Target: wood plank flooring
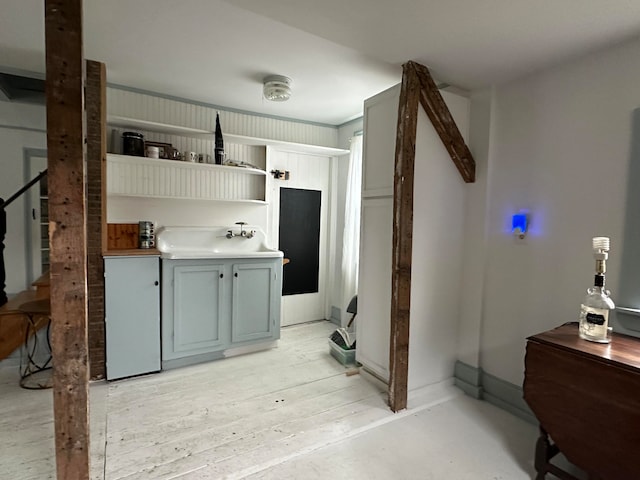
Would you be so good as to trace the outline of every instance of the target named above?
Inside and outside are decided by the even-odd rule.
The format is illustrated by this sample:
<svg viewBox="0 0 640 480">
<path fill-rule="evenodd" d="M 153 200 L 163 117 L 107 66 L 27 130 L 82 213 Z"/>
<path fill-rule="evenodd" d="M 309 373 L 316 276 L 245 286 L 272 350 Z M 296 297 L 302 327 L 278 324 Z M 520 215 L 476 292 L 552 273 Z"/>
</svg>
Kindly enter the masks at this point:
<svg viewBox="0 0 640 480">
<path fill-rule="evenodd" d="M 354 479 L 387 478 L 525 479 L 530 477 L 536 429 L 507 413 L 467 397 L 447 383 L 421 391 L 421 396 L 410 398 L 410 409 L 394 415 L 386 404 L 386 394 L 380 386 L 361 375 L 346 376 L 346 369 L 330 356 L 327 339 L 335 327 L 326 321 L 283 328 L 279 348 L 121 381 L 91 385 L 91 428 L 92 480 L 175 480 L 266 478 L 345 478 Z M 52 408 L 51 391 L 28 391 L 17 388 L 17 371 L 0 368 L 0 477 L 15 480 L 54 478 Z M 446 469 L 458 466 L 460 474 L 445 475 Z M 429 449 L 446 460 L 439 462 Z M 430 467 L 434 475 L 424 474 Z"/>
</svg>

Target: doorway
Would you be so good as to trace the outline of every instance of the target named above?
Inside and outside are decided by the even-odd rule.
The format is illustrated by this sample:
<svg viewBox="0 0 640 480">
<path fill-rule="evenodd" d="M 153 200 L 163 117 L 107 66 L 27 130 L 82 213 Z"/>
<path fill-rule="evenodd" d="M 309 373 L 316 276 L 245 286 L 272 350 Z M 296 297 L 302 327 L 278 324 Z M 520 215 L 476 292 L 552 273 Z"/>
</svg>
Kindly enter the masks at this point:
<svg viewBox="0 0 640 480">
<path fill-rule="evenodd" d="M 326 303 L 327 293 L 327 274 L 330 257 L 328 236 L 331 157 L 283 151 L 274 149 L 268 153 L 268 170 L 289 171 L 289 180 L 269 176 L 268 182 L 269 204 L 268 232 L 270 244 L 285 252 L 285 256 L 289 261 L 283 268 L 287 286 L 282 301 L 281 325 L 285 326 L 329 318 Z M 312 226 L 307 215 L 312 215 L 315 219 Z M 318 231 L 309 232 L 309 227 Z"/>
</svg>

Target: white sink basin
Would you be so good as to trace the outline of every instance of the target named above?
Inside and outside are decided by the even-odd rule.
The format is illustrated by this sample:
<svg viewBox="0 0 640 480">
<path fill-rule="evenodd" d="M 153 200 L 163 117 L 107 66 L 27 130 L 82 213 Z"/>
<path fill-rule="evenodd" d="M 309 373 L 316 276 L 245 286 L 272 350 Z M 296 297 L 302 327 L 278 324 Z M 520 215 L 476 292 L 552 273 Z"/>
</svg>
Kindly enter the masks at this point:
<svg viewBox="0 0 640 480">
<path fill-rule="evenodd" d="M 258 227 L 244 226 L 245 233 L 254 232 L 251 238 L 239 235 L 240 231 L 239 226 L 235 225 L 231 227 L 214 226 L 210 227 L 161 227 L 156 234 L 156 245 L 163 258 L 174 259 L 217 258 L 272 258 L 283 257 L 283 252 L 267 247 L 265 233 Z M 228 238 L 226 233 L 230 230 L 237 236 Z"/>
</svg>

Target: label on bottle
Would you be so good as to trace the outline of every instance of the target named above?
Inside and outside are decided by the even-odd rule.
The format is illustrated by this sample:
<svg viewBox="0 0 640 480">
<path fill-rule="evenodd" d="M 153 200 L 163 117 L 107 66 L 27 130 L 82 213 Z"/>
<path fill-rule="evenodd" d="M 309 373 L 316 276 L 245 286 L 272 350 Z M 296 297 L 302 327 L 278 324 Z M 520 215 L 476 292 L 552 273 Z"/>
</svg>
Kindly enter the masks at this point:
<svg viewBox="0 0 640 480">
<path fill-rule="evenodd" d="M 591 324 L 598 325 L 604 325 L 606 319 L 604 315 L 590 312 L 589 312 L 587 313 L 586 314 L 586 321 Z"/>
<path fill-rule="evenodd" d="M 608 342 L 608 320 L 609 310 L 600 308 L 586 306 L 582 303 L 579 323 L 580 335 L 584 339 L 600 342 Z"/>
</svg>

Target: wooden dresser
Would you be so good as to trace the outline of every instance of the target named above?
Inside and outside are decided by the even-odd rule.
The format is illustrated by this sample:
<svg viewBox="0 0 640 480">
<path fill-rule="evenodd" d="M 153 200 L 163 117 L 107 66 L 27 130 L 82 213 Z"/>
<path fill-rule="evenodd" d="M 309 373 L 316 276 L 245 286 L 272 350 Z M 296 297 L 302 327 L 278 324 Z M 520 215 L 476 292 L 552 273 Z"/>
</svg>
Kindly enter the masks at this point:
<svg viewBox="0 0 640 480">
<path fill-rule="evenodd" d="M 525 361 L 524 397 L 540 423 L 541 435 L 537 442 L 535 463 L 538 480 L 544 479 L 546 473 L 551 473 L 562 479 L 575 478 L 551 463 L 552 457 L 559 451 L 571 462 L 589 474 L 591 479 L 612 480 L 625 480 L 640 479 L 640 339 L 613 333 L 611 344 L 599 344 L 579 339 L 577 323 L 570 323 L 528 338 Z"/>
</svg>

